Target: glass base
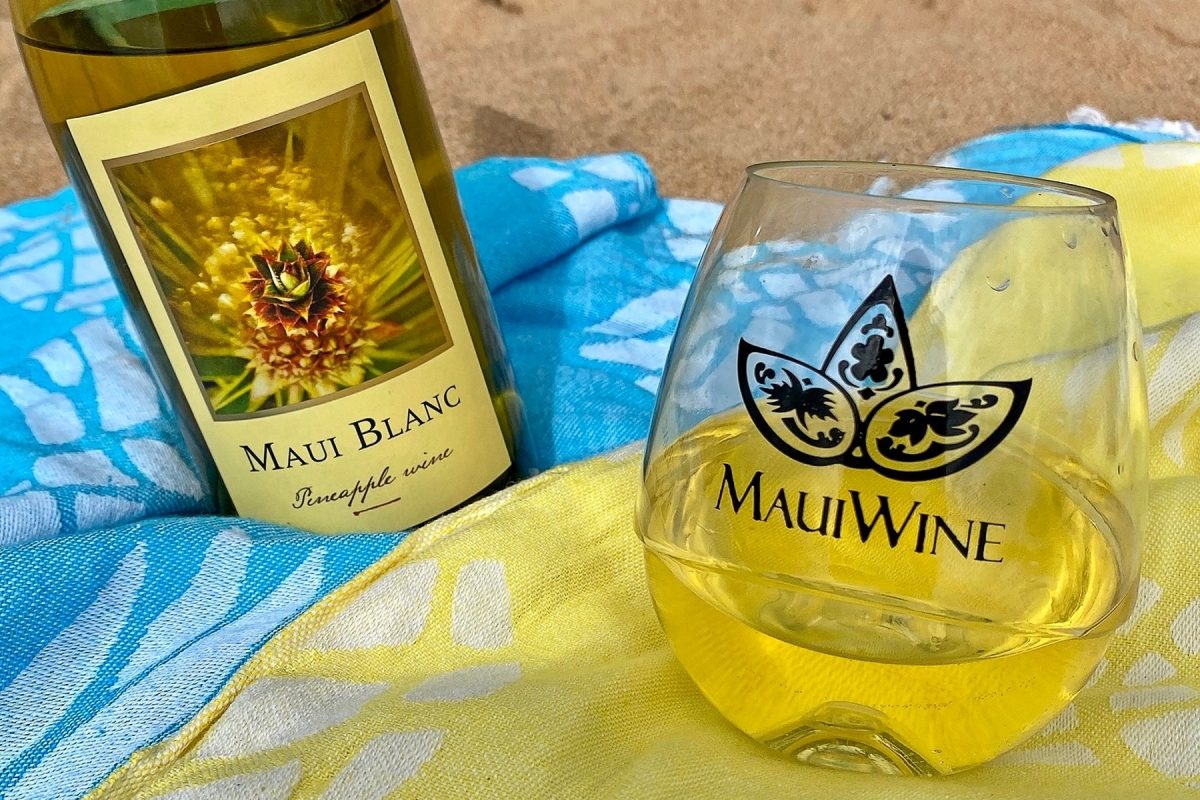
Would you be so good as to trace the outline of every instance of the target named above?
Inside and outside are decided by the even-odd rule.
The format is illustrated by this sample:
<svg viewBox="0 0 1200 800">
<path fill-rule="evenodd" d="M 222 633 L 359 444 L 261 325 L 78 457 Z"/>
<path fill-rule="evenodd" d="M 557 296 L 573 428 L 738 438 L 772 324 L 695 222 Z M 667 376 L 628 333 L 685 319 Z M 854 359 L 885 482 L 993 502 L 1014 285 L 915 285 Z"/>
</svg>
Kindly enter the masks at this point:
<svg viewBox="0 0 1200 800">
<path fill-rule="evenodd" d="M 847 703 L 831 703 L 822 707 L 806 722 L 784 734 L 763 741 L 767 746 L 802 763 L 854 772 L 902 776 L 932 776 L 940 773 L 885 728 L 882 715 L 872 709 Z"/>
</svg>

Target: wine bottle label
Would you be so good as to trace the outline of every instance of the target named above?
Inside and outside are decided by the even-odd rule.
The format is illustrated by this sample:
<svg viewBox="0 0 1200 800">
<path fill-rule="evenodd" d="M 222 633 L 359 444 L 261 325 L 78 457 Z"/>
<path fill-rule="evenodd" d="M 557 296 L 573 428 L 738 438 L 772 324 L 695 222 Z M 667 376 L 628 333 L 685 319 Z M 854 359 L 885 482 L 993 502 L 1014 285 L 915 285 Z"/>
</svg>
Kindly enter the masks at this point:
<svg viewBox="0 0 1200 800">
<path fill-rule="evenodd" d="M 511 467 L 511 457 L 372 37 L 368 32 L 256 71 L 146 103 L 69 121 L 69 128 L 95 192 L 147 311 L 211 454 L 240 514 L 326 532 L 402 529 L 428 519 L 477 494 Z"/>
</svg>

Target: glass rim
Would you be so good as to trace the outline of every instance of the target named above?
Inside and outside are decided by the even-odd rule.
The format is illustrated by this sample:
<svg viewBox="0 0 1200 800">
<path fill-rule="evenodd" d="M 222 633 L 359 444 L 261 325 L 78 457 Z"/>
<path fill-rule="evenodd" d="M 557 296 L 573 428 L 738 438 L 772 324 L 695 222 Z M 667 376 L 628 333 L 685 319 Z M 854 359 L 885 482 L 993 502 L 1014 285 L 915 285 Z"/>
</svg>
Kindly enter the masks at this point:
<svg viewBox="0 0 1200 800">
<path fill-rule="evenodd" d="M 757 179 L 792 188 L 845 197 L 874 200 L 881 204 L 941 210 L 959 208 L 988 210 L 1013 213 L 1096 213 L 1100 211 L 1115 212 L 1117 205 L 1114 196 L 1097 189 L 1044 178 L 1034 178 L 998 172 L 935 165 L 851 160 L 777 160 L 752 164 L 745 168 L 747 179 Z M 932 180 L 970 181 L 1035 189 L 1049 194 L 1074 198 L 1084 202 L 1074 205 L 1045 204 L 1036 202 L 1019 204 L 958 200 L 914 198 L 892 195 L 879 195 L 827 185 L 807 180 L 795 180 L 769 174 L 773 170 L 801 169 L 813 172 L 874 172 L 877 179 L 893 175 L 920 175 Z"/>
</svg>

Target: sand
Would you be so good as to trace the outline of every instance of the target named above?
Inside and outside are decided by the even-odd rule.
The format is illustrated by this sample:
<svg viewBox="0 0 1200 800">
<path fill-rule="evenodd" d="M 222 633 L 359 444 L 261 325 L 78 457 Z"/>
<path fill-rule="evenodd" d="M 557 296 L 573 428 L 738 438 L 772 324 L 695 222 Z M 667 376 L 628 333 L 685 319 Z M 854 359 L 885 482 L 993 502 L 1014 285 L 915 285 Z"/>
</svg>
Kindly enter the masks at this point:
<svg viewBox="0 0 1200 800">
<path fill-rule="evenodd" d="M 799 158 L 919 160 L 966 138 L 1003 126 L 1062 119 L 1079 104 L 1091 104 L 1117 119 L 1151 116 L 1200 120 L 1200 3 L 1187 0 L 771 0 L 401 0 L 452 159 L 459 165 L 494 153 L 564 156 L 630 149 L 645 154 L 658 171 L 663 194 L 725 199 L 736 189 L 743 166 L 761 160 Z M 40 122 L 16 52 L 6 10 L 0 14 L 0 107 L 3 111 L 0 203 L 50 191 L 66 183 Z"/>
</svg>

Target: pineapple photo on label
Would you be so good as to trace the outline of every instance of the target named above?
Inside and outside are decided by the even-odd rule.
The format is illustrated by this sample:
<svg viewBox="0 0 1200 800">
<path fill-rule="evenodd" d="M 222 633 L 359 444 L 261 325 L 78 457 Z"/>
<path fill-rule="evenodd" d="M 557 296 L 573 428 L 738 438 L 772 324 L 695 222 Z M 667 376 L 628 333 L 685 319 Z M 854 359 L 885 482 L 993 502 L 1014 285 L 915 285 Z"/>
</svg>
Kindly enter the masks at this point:
<svg viewBox="0 0 1200 800">
<path fill-rule="evenodd" d="M 123 203 L 215 418 L 252 414 L 324 399 L 420 363 L 449 347 L 450 339 L 364 94 L 356 90 L 284 121 L 272 120 L 256 130 L 230 132 L 218 141 L 196 142 L 170 152 L 146 154 L 108 165 Z"/>
</svg>

